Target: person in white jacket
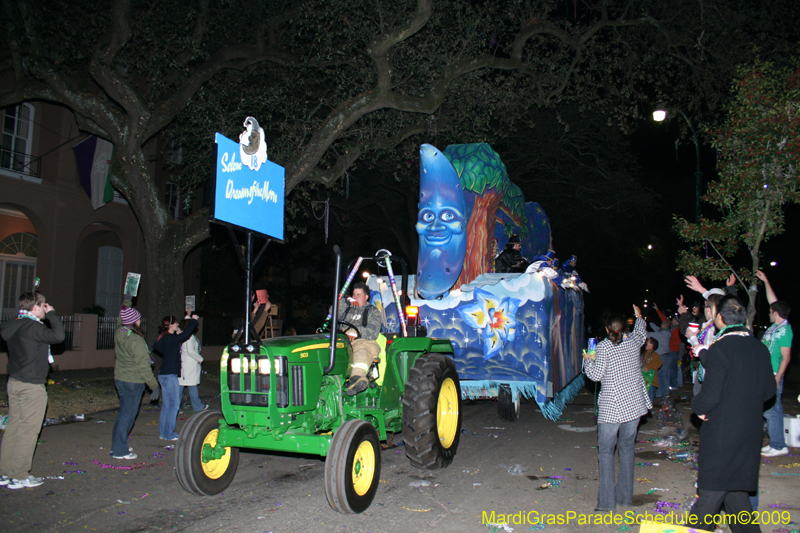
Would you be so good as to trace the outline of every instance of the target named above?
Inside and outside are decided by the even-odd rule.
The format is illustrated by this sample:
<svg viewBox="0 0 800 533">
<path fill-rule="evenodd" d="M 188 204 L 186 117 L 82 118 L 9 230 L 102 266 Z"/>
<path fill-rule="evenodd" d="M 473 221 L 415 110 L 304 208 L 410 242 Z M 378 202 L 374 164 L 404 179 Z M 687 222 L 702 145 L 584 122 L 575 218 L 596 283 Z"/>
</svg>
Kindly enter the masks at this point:
<svg viewBox="0 0 800 533">
<path fill-rule="evenodd" d="M 204 404 L 199 398 L 198 389 L 201 373 L 201 365 L 203 358 L 200 353 L 200 343 L 196 336 L 192 335 L 189 339 L 184 342 L 181 347 L 181 372 L 178 382 L 180 388 L 179 393 L 179 398 L 183 399 L 183 389 L 187 386 L 192 408 L 195 412 L 205 410 L 209 408 L 208 404 Z M 185 325 L 184 323 L 189 321 L 182 321 L 180 327 L 181 331 Z"/>
</svg>

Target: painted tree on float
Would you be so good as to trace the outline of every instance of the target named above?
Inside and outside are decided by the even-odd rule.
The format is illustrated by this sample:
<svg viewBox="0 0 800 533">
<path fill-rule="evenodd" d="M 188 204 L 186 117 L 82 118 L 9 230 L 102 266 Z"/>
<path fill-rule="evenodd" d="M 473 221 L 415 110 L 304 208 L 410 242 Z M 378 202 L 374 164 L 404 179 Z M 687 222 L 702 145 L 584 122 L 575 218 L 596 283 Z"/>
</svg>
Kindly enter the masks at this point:
<svg viewBox="0 0 800 533">
<path fill-rule="evenodd" d="M 443 152 L 458 173 L 463 188 L 467 197 L 468 202 L 473 202 L 467 227 L 467 252 L 461 274 L 456 282 L 455 287 L 468 283 L 480 275 L 489 271 L 492 265 L 492 240 L 497 219 L 496 214 L 498 210 L 503 211 L 518 226 L 523 228 L 521 238 L 525 238 L 527 232 L 524 210 L 524 198 L 520 189 L 508 179 L 506 168 L 499 156 L 488 144 L 473 144 L 451 145 Z"/>
</svg>

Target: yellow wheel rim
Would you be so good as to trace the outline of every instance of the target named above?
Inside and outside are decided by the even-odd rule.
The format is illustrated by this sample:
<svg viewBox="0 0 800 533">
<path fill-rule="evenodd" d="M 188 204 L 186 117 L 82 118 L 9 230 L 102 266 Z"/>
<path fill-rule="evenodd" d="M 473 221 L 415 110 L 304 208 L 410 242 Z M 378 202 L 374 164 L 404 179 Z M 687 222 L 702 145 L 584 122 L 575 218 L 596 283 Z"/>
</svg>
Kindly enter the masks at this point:
<svg viewBox="0 0 800 533">
<path fill-rule="evenodd" d="M 204 474 L 211 479 L 219 479 L 229 468 L 231 457 L 231 447 L 225 447 L 225 455 L 219 459 L 213 460 L 206 463 L 202 462 L 202 450 L 206 443 L 213 447 L 215 447 L 217 443 L 219 431 L 217 428 L 208 433 L 203 442 L 203 446 L 200 447 L 201 463 Z"/>
<path fill-rule="evenodd" d="M 376 462 L 375 452 L 372 444 L 368 441 L 364 441 L 358 446 L 353 460 L 352 475 L 352 481 L 355 492 L 360 496 L 365 495 L 373 484 Z"/>
<path fill-rule="evenodd" d="M 437 412 L 437 422 L 438 434 L 442 445 L 446 450 L 454 443 L 458 428 L 459 413 L 458 392 L 454 381 L 450 378 L 446 378 L 441 386 L 438 399 Z"/>
</svg>

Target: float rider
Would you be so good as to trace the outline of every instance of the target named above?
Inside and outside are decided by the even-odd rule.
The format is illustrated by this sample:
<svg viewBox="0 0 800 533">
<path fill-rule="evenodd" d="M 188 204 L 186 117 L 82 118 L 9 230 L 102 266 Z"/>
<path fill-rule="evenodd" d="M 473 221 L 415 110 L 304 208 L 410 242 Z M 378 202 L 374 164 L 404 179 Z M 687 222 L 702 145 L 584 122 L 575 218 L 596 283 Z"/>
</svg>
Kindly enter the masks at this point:
<svg viewBox="0 0 800 533">
<path fill-rule="evenodd" d="M 518 234 L 512 234 L 503 251 L 499 254 L 495 260 L 495 272 L 500 273 L 520 273 L 525 271 L 529 264 L 525 257 L 521 253 L 522 244 Z"/>
<path fill-rule="evenodd" d="M 369 303 L 369 290 L 366 283 L 360 281 L 353 284 L 352 297 L 347 299 L 347 303 L 338 308 L 338 321 L 349 323 L 357 328 L 358 332 L 349 327 L 345 332 L 349 337 L 353 351 L 353 363 L 349 386 L 346 391 L 347 395 L 352 396 L 368 388 L 369 382 L 366 376 L 373 362 L 380 355 L 380 346 L 376 341 L 380 333 L 381 325 L 381 315 L 379 310 L 373 305 Z"/>
</svg>

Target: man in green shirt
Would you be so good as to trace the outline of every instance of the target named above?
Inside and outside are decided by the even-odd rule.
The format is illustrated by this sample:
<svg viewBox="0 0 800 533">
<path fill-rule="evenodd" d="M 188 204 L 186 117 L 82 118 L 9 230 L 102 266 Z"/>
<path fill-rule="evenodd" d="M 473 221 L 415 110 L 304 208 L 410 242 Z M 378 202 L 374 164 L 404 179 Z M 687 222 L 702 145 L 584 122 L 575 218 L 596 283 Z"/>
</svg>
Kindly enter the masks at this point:
<svg viewBox="0 0 800 533">
<path fill-rule="evenodd" d="M 770 305 L 769 316 L 772 324 L 764 334 L 762 341 L 770 351 L 772 367 L 777 385 L 776 401 L 773 407 L 764 412 L 764 416 L 767 421 L 767 427 L 769 439 L 768 445 L 763 448 L 761 455 L 765 457 L 785 456 L 789 453 L 784 436 L 784 418 L 781 400 L 785 372 L 788 366 L 791 356 L 791 348 L 793 333 L 787 318 L 791 309 L 788 303 L 778 300 L 765 274 L 759 270 L 755 275 L 765 283 L 767 299 Z"/>
</svg>

